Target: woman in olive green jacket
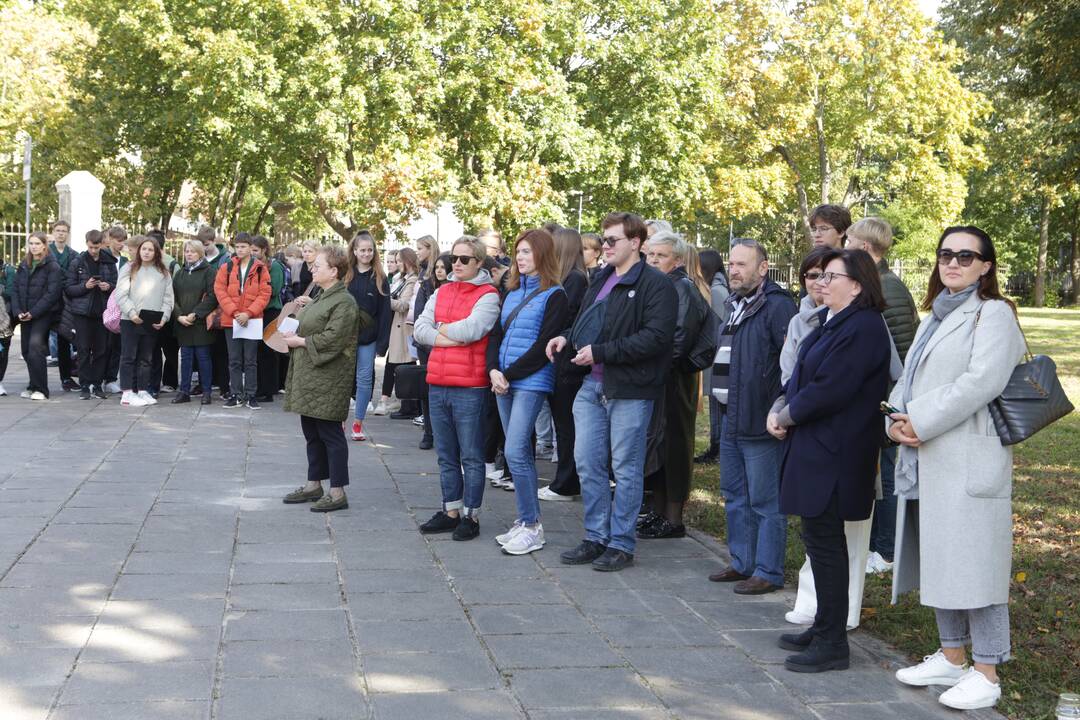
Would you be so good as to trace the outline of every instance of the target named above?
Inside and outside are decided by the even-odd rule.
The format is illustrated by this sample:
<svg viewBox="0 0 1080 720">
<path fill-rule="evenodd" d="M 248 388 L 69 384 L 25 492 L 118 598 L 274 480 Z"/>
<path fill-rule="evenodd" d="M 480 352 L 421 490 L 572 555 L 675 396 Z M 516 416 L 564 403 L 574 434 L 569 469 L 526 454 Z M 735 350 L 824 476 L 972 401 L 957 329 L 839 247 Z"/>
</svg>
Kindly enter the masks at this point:
<svg viewBox="0 0 1080 720">
<path fill-rule="evenodd" d="M 307 445 L 308 483 L 285 497 L 283 502 L 290 504 L 314 501 L 312 512 L 327 512 L 348 507 L 344 489 L 348 482 L 348 447 L 342 424 L 347 419 L 355 369 L 355 356 L 359 331 L 373 323 L 371 316 L 360 311 L 343 281 L 348 271 L 348 260 L 344 248 L 328 245 L 319 251 L 311 268 L 313 280 L 321 290 L 316 299 L 304 298 L 302 311 L 298 315 L 299 325 L 294 333 L 284 333 L 290 352 L 284 410 L 301 414 L 301 425 Z M 321 481 L 330 479 L 330 494 L 324 497 Z"/>
<path fill-rule="evenodd" d="M 210 404 L 212 400 L 210 384 L 213 376 L 211 348 L 215 340 L 215 331 L 207 329 L 206 319 L 217 306 L 214 288 L 216 271 L 205 259 L 205 251 L 201 242 L 196 239 L 185 242 L 183 253 L 185 265 L 176 272 L 173 280 L 174 300 L 174 334 L 180 348 L 181 358 L 179 393 L 172 399 L 173 404 L 190 402 L 193 365 L 197 363 L 202 391 L 202 404 Z"/>
</svg>

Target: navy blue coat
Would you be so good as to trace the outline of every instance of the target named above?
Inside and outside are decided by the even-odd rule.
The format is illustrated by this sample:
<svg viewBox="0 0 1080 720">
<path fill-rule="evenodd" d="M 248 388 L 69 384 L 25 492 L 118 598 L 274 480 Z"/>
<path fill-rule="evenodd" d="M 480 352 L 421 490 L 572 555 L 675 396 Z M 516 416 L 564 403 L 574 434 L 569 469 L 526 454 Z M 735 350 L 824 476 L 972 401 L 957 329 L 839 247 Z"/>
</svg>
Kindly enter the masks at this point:
<svg viewBox="0 0 1080 720">
<path fill-rule="evenodd" d="M 891 355 L 888 330 L 878 310 L 849 306 L 826 323 L 827 308 L 822 310 L 821 325 L 802 341 L 794 370 L 785 390 L 789 411 L 795 425 L 789 428 L 785 446 L 781 485 L 780 510 L 786 514 L 814 517 L 823 513 L 834 491 L 838 492 L 840 517 L 848 521 L 866 520 L 870 515 L 875 494 L 875 481 L 882 435 L 881 401 L 887 398 Z"/>
<path fill-rule="evenodd" d="M 348 290 L 356 302 L 359 309 L 369 314 L 376 322 L 361 330 L 358 339 L 358 345 L 376 344 L 376 355 L 385 356 L 388 350 L 392 318 L 394 314 L 390 306 L 389 287 L 384 279 L 381 290 L 377 286 L 373 269 L 365 272 L 356 272 L 348 285 Z"/>
<path fill-rule="evenodd" d="M 24 260 L 18 267 L 13 288 L 11 314 L 14 321 L 21 313 L 30 312 L 34 320 L 59 310 L 65 277 L 60 265 L 51 252 L 47 252 L 42 262 L 32 271 Z"/>
</svg>

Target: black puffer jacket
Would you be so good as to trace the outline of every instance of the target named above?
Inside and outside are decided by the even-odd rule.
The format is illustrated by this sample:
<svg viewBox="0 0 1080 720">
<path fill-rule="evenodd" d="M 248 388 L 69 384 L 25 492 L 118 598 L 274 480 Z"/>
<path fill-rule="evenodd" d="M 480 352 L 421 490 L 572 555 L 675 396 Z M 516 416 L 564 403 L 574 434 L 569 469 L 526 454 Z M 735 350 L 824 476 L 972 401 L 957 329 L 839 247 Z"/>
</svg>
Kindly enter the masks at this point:
<svg viewBox="0 0 1080 720">
<path fill-rule="evenodd" d="M 580 310 L 583 299 L 588 289 L 589 283 L 586 272 L 578 270 L 572 270 L 562 282 L 563 287 L 567 297 L 568 307 L 568 312 L 567 316 L 571 322 L 576 318 Z M 556 384 L 579 386 L 582 380 L 582 372 L 569 362 L 576 353 L 569 342 L 564 349 L 555 356 L 555 364 Z M 569 337 L 569 327 L 562 335 Z"/>
<path fill-rule="evenodd" d="M 886 308 L 883 315 L 901 360 L 905 361 L 907 352 L 912 343 L 919 324 L 919 317 L 915 303 L 908 288 L 898 276 L 890 270 L 886 262 L 883 258 L 877 265 L 879 271 Z"/>
<path fill-rule="evenodd" d="M 46 253 L 42 262 L 31 270 L 26 261 L 21 262 L 16 274 L 12 305 L 12 315 L 17 318 L 20 313 L 29 312 L 34 320 L 58 310 L 64 283 L 63 271 L 51 253 Z"/>
<path fill-rule="evenodd" d="M 101 250 L 96 261 L 85 251 L 81 253 L 70 263 L 66 274 L 65 291 L 68 306 L 73 314 L 87 317 L 96 316 L 100 317 L 106 306 L 109 295 L 116 286 L 118 274 L 116 259 L 109 253 Z M 91 276 L 109 284 L 109 291 L 103 291 L 97 288 L 86 288 L 86 282 Z"/>
<path fill-rule="evenodd" d="M 662 396 L 671 362 L 671 348 L 675 331 L 678 299 L 674 286 L 665 274 L 646 264 L 642 258 L 615 284 L 607 298 L 601 340 L 591 345 L 594 362 L 603 364 L 603 379 L 604 395 L 610 399 L 656 399 Z M 582 312 L 593 304 L 598 293 L 616 268 L 609 265 L 596 274 L 582 302 Z"/>
<path fill-rule="evenodd" d="M 678 296 L 677 322 L 673 342 L 673 368 L 677 368 L 684 372 L 696 372 L 696 370 L 689 370 L 680 363 L 693 349 L 705 319 L 705 313 L 710 311 L 699 291 L 682 267 L 677 267 L 666 275 L 672 280 Z"/>
<path fill-rule="evenodd" d="M 358 345 L 365 345 L 376 342 L 376 355 L 385 356 L 388 350 L 392 318 L 394 314 L 390 306 L 390 294 L 389 285 L 384 281 L 381 290 L 377 287 L 374 270 L 355 273 L 348 285 L 348 290 L 356 302 L 359 309 L 371 316 L 376 322 L 361 331 L 358 340 Z"/>
</svg>

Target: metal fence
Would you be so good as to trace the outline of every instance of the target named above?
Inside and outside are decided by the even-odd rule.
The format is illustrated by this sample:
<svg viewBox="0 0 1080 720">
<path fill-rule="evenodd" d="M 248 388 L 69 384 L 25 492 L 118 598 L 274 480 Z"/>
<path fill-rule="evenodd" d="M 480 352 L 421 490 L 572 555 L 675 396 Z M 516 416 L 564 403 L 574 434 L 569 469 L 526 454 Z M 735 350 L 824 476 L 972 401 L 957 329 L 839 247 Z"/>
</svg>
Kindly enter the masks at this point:
<svg viewBox="0 0 1080 720">
<path fill-rule="evenodd" d="M 6 223 L 0 223 L 0 258 L 6 263 L 16 265 L 20 262 L 25 253 L 26 240 L 30 233 L 37 231 L 48 232 L 48 227 L 44 225 L 31 224 L 28 229 L 23 223 Z"/>
</svg>

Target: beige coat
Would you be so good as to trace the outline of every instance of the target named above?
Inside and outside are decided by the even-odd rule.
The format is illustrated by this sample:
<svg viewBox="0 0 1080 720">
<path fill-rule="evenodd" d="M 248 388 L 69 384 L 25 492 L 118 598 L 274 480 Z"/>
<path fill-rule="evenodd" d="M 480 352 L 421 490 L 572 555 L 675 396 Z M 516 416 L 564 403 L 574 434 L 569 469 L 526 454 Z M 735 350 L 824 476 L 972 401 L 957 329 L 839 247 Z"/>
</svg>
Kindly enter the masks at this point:
<svg viewBox="0 0 1080 720">
<path fill-rule="evenodd" d="M 387 362 L 394 363 L 409 363 L 415 360 L 409 352 L 409 340 L 412 334 L 412 325 L 406 322 L 418 284 L 418 275 L 410 274 L 403 279 L 401 291 L 395 299 L 392 289 L 390 303 L 394 314 L 391 323 L 390 337 L 387 358 Z"/>
<path fill-rule="evenodd" d="M 892 391 L 890 403 L 910 416 L 914 430 L 923 443 L 918 450 L 919 501 L 898 500 L 897 537 L 892 597 L 919 588 L 922 605 L 950 609 L 971 609 L 1008 602 L 1012 547 L 1012 448 L 1001 444 L 986 405 L 1001 393 L 1024 354 L 1024 340 L 1012 309 L 1004 301 L 982 301 L 974 294 L 944 320 L 927 345 L 913 378 L 912 400 L 903 407 L 905 375 Z M 916 332 L 916 344 L 929 325 L 924 321 Z"/>
</svg>

